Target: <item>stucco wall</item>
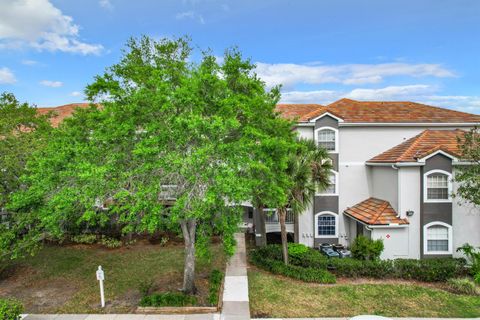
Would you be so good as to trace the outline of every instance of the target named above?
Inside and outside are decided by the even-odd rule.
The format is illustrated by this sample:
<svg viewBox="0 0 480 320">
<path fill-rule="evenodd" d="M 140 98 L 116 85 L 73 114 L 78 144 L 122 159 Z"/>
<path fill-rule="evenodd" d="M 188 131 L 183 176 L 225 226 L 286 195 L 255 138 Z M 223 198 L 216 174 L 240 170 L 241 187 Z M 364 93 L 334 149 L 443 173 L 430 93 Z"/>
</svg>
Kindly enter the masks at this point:
<svg viewBox="0 0 480 320">
<path fill-rule="evenodd" d="M 402 218 L 406 218 L 409 220 L 408 235 L 408 252 L 409 258 L 413 258 L 417 259 L 420 258 L 421 235 L 420 208 L 421 195 L 420 176 L 420 167 L 403 167 L 399 169 L 398 183 L 399 187 L 398 212 Z M 413 211 L 413 216 L 407 217 L 406 214 L 407 211 Z"/>
<path fill-rule="evenodd" d="M 388 201 L 398 213 L 398 180 L 399 170 L 391 167 L 371 167 L 372 187 L 372 196 L 376 198 Z"/>
</svg>

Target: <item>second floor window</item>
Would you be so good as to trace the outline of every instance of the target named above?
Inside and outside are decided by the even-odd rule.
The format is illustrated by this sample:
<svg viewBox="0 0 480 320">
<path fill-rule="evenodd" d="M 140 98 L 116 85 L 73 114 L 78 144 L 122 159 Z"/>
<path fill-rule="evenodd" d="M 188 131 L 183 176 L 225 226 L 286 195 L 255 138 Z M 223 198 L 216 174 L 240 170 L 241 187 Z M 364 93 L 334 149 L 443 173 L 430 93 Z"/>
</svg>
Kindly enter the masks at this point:
<svg viewBox="0 0 480 320">
<path fill-rule="evenodd" d="M 439 170 L 435 170 L 437 171 L 430 172 L 426 174 L 426 188 L 425 197 L 426 201 L 436 202 L 449 201 L 450 199 L 451 187 L 450 174 Z"/>
<path fill-rule="evenodd" d="M 317 144 L 325 149 L 330 152 L 336 152 L 337 137 L 336 131 L 332 128 L 323 128 L 317 131 Z"/>
</svg>

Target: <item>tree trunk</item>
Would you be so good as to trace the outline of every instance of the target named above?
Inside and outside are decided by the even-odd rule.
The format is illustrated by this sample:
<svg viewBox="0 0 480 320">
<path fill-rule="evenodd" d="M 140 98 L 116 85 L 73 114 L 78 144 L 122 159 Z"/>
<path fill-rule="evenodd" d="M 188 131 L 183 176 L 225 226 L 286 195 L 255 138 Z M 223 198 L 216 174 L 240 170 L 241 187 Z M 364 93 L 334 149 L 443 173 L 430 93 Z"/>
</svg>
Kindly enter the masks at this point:
<svg viewBox="0 0 480 320">
<path fill-rule="evenodd" d="M 264 211 L 264 207 L 263 205 L 259 205 L 257 208 L 259 217 L 260 224 L 259 228 L 261 235 L 261 242 L 260 240 L 261 246 L 263 246 L 267 245 L 266 228 L 266 216 Z"/>
<path fill-rule="evenodd" d="M 181 227 L 184 239 L 185 249 L 184 275 L 182 291 L 186 294 L 196 294 L 195 279 L 195 243 L 196 223 L 195 219 L 189 218 L 191 219 L 181 220 Z"/>
<path fill-rule="evenodd" d="M 288 244 L 287 240 L 286 221 L 286 209 L 284 208 L 278 208 L 277 211 L 278 217 L 279 215 L 279 219 L 281 230 L 281 235 L 282 245 L 283 259 L 285 264 L 288 265 Z"/>
</svg>

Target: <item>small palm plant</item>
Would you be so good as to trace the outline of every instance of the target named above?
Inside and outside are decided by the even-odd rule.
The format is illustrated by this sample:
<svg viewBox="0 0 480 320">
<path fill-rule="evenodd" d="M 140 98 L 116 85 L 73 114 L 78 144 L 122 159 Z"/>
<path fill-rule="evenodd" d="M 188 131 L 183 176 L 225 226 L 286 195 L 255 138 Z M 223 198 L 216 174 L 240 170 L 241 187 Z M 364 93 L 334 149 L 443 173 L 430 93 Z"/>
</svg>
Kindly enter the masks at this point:
<svg viewBox="0 0 480 320">
<path fill-rule="evenodd" d="M 294 215 L 299 215 L 311 205 L 316 192 L 324 190 L 330 185 L 330 178 L 332 167 L 332 163 L 327 152 L 324 148 L 318 147 L 312 140 L 299 140 L 296 152 L 291 155 L 286 169 L 286 173 L 290 180 L 290 186 L 287 191 L 286 202 L 277 208 L 281 229 L 282 248 L 284 263 L 288 265 L 288 250 L 286 224 L 286 216 L 289 207 Z"/>
</svg>

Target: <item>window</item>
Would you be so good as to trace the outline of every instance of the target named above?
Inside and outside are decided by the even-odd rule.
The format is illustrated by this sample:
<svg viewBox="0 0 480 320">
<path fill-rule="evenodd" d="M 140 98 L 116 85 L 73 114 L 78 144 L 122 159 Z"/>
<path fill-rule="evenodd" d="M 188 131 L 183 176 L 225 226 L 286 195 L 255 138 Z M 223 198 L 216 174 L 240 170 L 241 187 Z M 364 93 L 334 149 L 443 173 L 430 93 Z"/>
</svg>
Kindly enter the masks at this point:
<svg viewBox="0 0 480 320">
<path fill-rule="evenodd" d="M 317 195 L 337 195 L 338 193 L 338 174 L 337 172 L 332 170 L 331 172 L 330 179 L 330 185 L 325 189 L 317 192 Z"/>
<path fill-rule="evenodd" d="M 327 151 L 332 152 L 338 152 L 337 149 L 338 140 L 337 138 L 338 132 L 336 129 L 328 127 L 323 127 L 315 130 L 316 134 L 316 139 L 318 146 L 324 147 Z"/>
<path fill-rule="evenodd" d="M 445 171 L 439 170 L 432 170 L 425 174 L 424 185 L 425 183 L 424 197 L 426 202 L 451 202 L 451 174 Z"/>
<path fill-rule="evenodd" d="M 315 215 L 315 234 L 317 238 L 334 238 L 338 237 L 338 215 L 332 212 L 322 212 Z"/>
<path fill-rule="evenodd" d="M 440 222 L 434 222 L 427 224 L 424 228 L 424 254 L 452 254 L 452 227 L 446 223 Z"/>
</svg>

